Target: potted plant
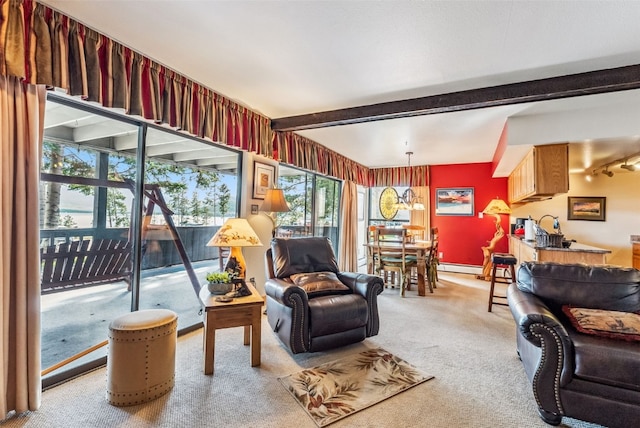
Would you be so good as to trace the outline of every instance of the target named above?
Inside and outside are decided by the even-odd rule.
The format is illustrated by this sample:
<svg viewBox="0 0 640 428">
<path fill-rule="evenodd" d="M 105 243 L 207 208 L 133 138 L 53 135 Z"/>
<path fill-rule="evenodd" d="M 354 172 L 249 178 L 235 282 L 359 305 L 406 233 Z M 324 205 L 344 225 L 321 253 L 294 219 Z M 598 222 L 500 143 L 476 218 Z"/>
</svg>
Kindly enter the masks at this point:
<svg viewBox="0 0 640 428">
<path fill-rule="evenodd" d="M 208 283 L 208 289 L 210 293 L 215 294 L 225 294 L 233 290 L 233 281 L 235 278 L 235 273 L 226 271 L 224 272 L 209 272 L 205 277 Z"/>
</svg>

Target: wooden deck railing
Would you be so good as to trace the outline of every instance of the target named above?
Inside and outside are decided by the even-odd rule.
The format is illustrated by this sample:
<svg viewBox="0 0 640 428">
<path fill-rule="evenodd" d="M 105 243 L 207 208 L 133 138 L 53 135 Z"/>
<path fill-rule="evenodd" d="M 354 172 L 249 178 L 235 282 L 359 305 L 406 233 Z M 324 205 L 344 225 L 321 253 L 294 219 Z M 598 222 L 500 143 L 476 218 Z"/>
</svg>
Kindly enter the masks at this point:
<svg viewBox="0 0 640 428">
<path fill-rule="evenodd" d="M 76 241 L 41 248 L 41 293 L 45 294 L 70 289 L 125 280 L 129 281 L 131 270 L 131 246 L 129 241 L 102 239 Z"/>
</svg>

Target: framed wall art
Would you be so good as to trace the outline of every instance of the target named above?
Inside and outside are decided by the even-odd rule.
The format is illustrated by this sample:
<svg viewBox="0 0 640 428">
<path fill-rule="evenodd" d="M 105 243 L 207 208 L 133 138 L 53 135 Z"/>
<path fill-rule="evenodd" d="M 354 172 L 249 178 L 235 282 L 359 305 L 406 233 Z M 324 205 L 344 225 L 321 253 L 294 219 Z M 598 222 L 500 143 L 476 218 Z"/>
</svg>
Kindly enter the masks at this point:
<svg viewBox="0 0 640 428">
<path fill-rule="evenodd" d="M 435 200 L 436 204 L 435 213 L 439 216 L 474 216 L 474 188 L 440 188 L 436 190 L 436 195 Z"/>
<path fill-rule="evenodd" d="M 275 170 L 275 166 L 255 161 L 254 164 L 253 199 L 264 199 L 268 189 L 272 188 L 274 183 Z"/>
<path fill-rule="evenodd" d="M 568 197 L 568 205 L 567 220 L 573 220 L 606 221 L 606 197 Z"/>
</svg>

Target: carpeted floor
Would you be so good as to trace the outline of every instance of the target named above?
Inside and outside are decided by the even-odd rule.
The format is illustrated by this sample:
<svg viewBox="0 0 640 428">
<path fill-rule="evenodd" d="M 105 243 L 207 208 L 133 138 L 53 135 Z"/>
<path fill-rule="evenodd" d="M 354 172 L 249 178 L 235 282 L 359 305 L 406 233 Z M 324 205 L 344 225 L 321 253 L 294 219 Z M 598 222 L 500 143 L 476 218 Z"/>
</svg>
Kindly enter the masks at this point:
<svg viewBox="0 0 640 428">
<path fill-rule="evenodd" d="M 170 393 L 152 402 L 138 406 L 119 408 L 111 406 L 105 401 L 106 370 L 102 368 L 70 382 L 44 392 L 40 410 L 13 417 L 2 424 L 6 427 L 179 427 L 206 426 L 278 428 L 285 427 L 315 428 L 315 424 L 281 384 L 277 378 L 366 350 L 381 347 L 435 378 L 334 423 L 331 427 L 499 427 L 549 427 L 538 418 L 530 387 L 515 351 L 515 334 L 513 321 L 507 307 L 495 307 L 492 313 L 486 312 L 488 283 L 474 280 L 470 275 L 441 273 L 438 287 L 433 294 L 418 298 L 416 291 L 408 291 L 404 299 L 398 296 L 398 290 L 388 289 L 379 297 L 381 323 L 380 334 L 360 343 L 335 350 L 313 354 L 291 355 L 278 341 L 263 317 L 261 367 L 251 367 L 249 348 L 242 345 L 242 328 L 220 330 L 216 334 L 215 376 L 204 376 L 202 369 L 202 330 L 179 338 L 176 359 L 176 385 Z M 564 427 L 589 428 L 595 425 L 564 418 Z"/>
</svg>

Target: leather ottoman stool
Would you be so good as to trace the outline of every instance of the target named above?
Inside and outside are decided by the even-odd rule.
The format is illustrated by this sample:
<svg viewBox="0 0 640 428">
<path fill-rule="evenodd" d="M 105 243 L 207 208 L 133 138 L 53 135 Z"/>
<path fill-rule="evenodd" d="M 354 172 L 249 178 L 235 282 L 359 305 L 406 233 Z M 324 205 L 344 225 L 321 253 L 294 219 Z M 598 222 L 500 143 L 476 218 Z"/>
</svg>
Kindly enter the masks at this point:
<svg viewBox="0 0 640 428">
<path fill-rule="evenodd" d="M 107 401 L 114 406 L 129 406 L 148 402 L 163 395 L 173 388 L 175 376 L 175 353 L 177 338 L 177 313 L 166 309 L 148 309 L 125 314 L 113 320 L 109 326 L 109 345 L 107 361 Z"/>
</svg>

